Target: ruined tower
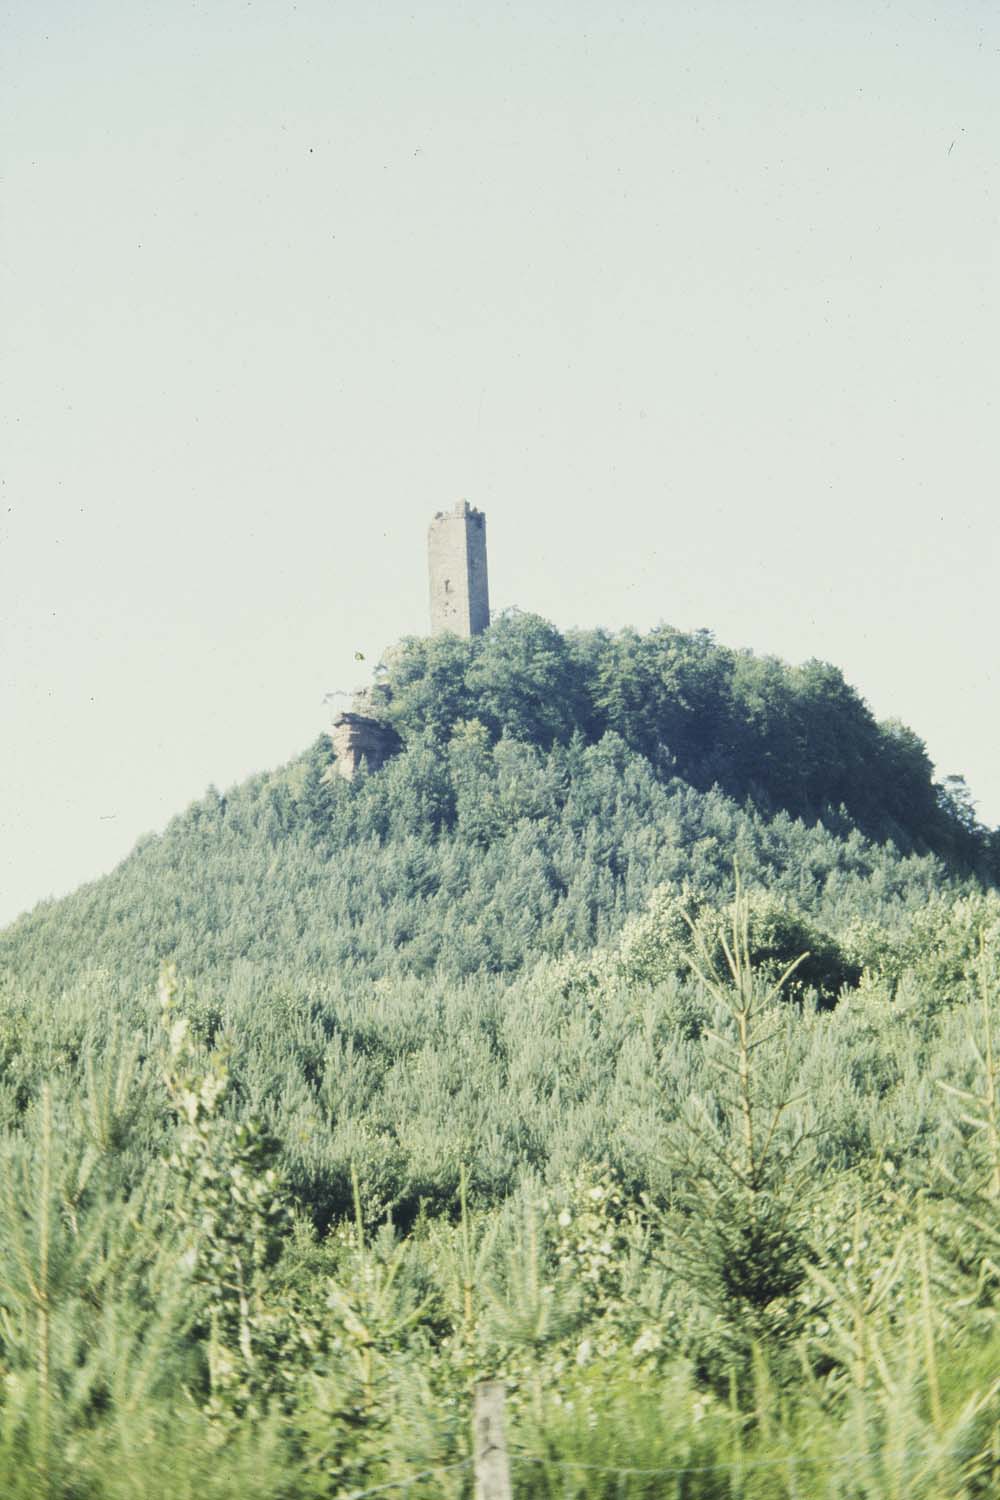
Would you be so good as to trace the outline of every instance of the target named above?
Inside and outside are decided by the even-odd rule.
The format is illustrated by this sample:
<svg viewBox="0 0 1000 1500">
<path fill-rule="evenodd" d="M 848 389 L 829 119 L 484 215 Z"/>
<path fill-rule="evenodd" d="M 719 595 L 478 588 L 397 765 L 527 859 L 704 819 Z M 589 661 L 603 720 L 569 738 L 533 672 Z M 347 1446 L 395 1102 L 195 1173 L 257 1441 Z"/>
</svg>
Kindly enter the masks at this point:
<svg viewBox="0 0 1000 1500">
<path fill-rule="evenodd" d="M 485 630 L 490 624 L 486 547 L 485 514 L 461 500 L 452 511 L 437 514 L 430 525 L 428 539 L 431 627 L 432 634 L 448 631 L 469 638 Z"/>
</svg>

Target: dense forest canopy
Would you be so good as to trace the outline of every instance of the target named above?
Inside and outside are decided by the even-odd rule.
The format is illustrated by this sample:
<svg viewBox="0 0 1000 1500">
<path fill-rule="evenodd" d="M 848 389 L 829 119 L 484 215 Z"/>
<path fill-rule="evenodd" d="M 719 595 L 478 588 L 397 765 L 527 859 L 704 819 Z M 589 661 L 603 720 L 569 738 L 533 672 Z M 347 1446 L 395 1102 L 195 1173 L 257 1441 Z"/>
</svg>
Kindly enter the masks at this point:
<svg viewBox="0 0 1000 1500">
<path fill-rule="evenodd" d="M 407 639 L 387 654 L 381 673 L 385 716 L 408 742 L 422 735 L 444 744 L 463 721 L 476 720 L 486 727 L 492 743 L 505 736 L 546 748 L 580 736 L 589 744 L 612 732 L 649 761 L 661 777 L 676 776 L 701 791 L 716 786 L 739 801 L 749 798 L 762 811 L 782 810 L 810 821 L 845 812 L 863 832 L 877 839 L 892 839 L 903 848 L 931 848 L 976 864 L 989 861 L 989 833 L 977 825 L 962 797 L 960 777 L 937 786 L 925 747 L 916 734 L 894 720 L 879 724 L 836 667 L 813 659 L 798 667 L 718 645 L 706 630 L 688 634 L 663 626 L 643 635 L 632 630 L 561 633 L 537 616 L 510 612 L 485 633 L 467 640 L 452 636 Z"/>
<path fill-rule="evenodd" d="M 836 1500 L 990 1496 L 999 1481 L 995 1368 L 1000 1342 L 1000 920 L 996 836 L 975 822 L 959 781 L 937 787 L 921 741 L 898 725 L 880 725 L 831 666 L 790 667 L 674 631 L 561 634 L 536 617 L 508 614 L 477 639 L 406 640 L 386 655 L 374 698 L 402 747 L 383 769 L 348 781 L 334 772 L 326 735 L 286 767 L 198 801 L 105 878 L 29 914 L 0 935 L 0 1468 L 11 1496 L 122 1500 L 139 1492 L 278 1500 L 336 1496 L 390 1483 L 417 1497 L 469 1495 L 468 1399 L 477 1375 L 500 1375 L 509 1390 L 519 1496 L 801 1497 L 820 1473 Z"/>
</svg>

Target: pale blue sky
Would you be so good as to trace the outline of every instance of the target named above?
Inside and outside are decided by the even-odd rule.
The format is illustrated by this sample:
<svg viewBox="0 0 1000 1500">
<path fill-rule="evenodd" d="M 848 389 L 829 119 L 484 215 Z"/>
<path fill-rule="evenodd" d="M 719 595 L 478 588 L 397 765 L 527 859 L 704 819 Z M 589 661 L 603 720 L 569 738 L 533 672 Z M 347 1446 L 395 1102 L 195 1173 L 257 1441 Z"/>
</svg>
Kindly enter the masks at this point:
<svg viewBox="0 0 1000 1500">
<path fill-rule="evenodd" d="M 487 511 L 493 603 L 536 610 L 560 625 L 709 626 L 725 644 L 838 663 L 880 717 L 901 717 L 924 737 L 941 774 L 965 772 L 984 818 L 1000 822 L 997 686 L 998 147 L 1000 143 L 1000 11 L 991 3 L 591 3 L 275 3 L 7 0 L 0 81 L 2 416 L 0 920 L 105 870 L 213 782 L 222 787 L 294 755 L 328 723 L 323 693 L 359 680 L 354 657 L 426 628 L 425 529 L 431 514 L 464 496 Z"/>
</svg>

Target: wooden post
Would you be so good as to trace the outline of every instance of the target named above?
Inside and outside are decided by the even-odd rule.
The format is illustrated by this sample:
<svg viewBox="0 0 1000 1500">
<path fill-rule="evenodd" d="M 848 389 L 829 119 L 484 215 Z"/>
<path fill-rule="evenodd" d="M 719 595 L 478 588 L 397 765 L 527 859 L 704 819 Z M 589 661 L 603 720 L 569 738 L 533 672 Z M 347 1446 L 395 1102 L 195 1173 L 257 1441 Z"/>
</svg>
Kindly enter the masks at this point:
<svg viewBox="0 0 1000 1500">
<path fill-rule="evenodd" d="M 475 1468 L 475 1500 L 512 1500 L 510 1468 L 503 1423 L 505 1388 L 500 1381 L 481 1381 L 475 1387 L 474 1433 Z"/>
</svg>

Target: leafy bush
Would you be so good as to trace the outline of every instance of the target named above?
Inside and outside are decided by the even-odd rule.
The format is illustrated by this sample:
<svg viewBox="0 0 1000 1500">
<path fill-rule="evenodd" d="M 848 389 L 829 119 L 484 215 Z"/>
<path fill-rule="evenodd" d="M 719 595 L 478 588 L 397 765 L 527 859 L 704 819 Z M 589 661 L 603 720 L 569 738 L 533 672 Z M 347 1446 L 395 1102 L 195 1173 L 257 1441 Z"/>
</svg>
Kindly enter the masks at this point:
<svg viewBox="0 0 1000 1500">
<path fill-rule="evenodd" d="M 693 891 L 667 883 L 655 888 L 643 913 L 625 922 L 614 957 L 621 975 L 631 982 L 652 983 L 682 978 L 704 963 L 714 972 L 726 972 L 726 950 L 736 909 L 734 902 L 719 909 Z M 749 961 L 762 975 L 774 979 L 795 965 L 785 988 L 788 994 L 801 995 L 806 989 L 814 990 L 824 1004 L 833 1004 L 843 987 L 857 984 L 862 971 L 834 938 L 820 931 L 802 912 L 773 891 L 753 889 L 744 894 Z"/>
</svg>

